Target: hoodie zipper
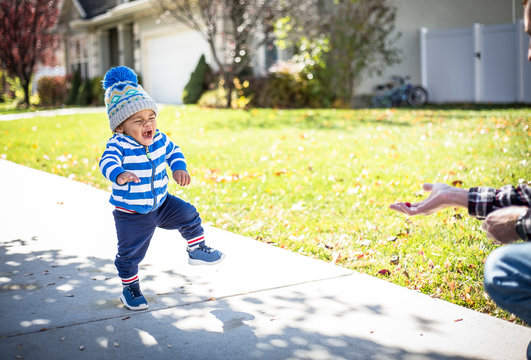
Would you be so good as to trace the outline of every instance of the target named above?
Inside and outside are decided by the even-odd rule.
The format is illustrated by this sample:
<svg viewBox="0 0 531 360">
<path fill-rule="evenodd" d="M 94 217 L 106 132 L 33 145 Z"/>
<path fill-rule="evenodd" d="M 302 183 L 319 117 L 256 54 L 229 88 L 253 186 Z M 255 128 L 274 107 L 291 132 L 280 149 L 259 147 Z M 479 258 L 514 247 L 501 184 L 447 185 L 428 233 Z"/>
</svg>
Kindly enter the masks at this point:
<svg viewBox="0 0 531 360">
<path fill-rule="evenodd" d="M 151 190 L 154 198 L 154 202 L 153 209 L 156 208 L 157 204 L 157 198 L 154 187 L 154 183 L 155 169 L 156 171 L 155 165 L 152 160 L 149 151 L 148 146 L 144 146 L 146 153 L 146 155 L 152 167 L 151 184 Z"/>
</svg>

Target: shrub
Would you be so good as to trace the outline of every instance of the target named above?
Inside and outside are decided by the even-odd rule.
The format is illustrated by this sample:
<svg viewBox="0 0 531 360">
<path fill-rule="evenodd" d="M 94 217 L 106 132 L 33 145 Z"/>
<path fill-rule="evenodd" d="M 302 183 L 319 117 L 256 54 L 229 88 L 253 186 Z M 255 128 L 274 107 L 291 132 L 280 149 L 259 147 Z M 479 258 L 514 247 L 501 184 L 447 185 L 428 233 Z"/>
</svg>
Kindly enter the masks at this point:
<svg viewBox="0 0 531 360">
<path fill-rule="evenodd" d="M 226 91 L 222 86 L 218 87 L 218 88 L 204 92 L 198 101 L 197 104 L 202 107 L 213 108 L 225 108 L 226 102 Z"/>
<path fill-rule="evenodd" d="M 300 68 L 296 64 L 289 62 L 280 62 L 271 68 L 269 77 L 263 78 L 255 78 L 250 80 L 250 91 L 253 95 L 252 100 L 252 105 L 260 107 L 287 108 L 292 108 L 303 107 L 307 105 L 304 89 L 304 84 L 301 77 Z"/>
<path fill-rule="evenodd" d="M 195 69 L 192 73 L 188 82 L 185 87 L 183 91 L 183 104 L 193 104 L 197 103 L 203 93 L 207 88 L 207 79 L 208 75 L 211 71 L 210 66 L 206 63 L 204 54 L 203 56 L 202 54 Z"/>
<path fill-rule="evenodd" d="M 81 84 L 81 78 L 80 73 L 76 71 L 73 76 L 72 78 L 70 87 L 68 95 L 65 101 L 66 106 L 67 105 L 75 105 L 78 94 L 79 88 Z"/>
<path fill-rule="evenodd" d="M 91 101 L 91 89 L 92 85 L 91 80 L 87 79 L 81 83 L 76 99 L 75 104 L 79 106 L 84 106 L 88 105 Z"/>
<path fill-rule="evenodd" d="M 0 102 L 3 102 L 9 99 L 14 99 L 15 97 L 15 90 L 17 86 L 16 82 L 14 79 L 7 75 L 8 74 L 4 71 L 0 70 Z"/>
<path fill-rule="evenodd" d="M 322 74 L 318 71 L 313 71 L 313 73 L 307 73 L 302 65 L 289 61 L 283 61 L 278 63 L 270 69 L 270 73 L 268 77 L 255 78 L 249 79 L 250 83 L 251 102 L 251 106 L 271 108 L 299 108 L 306 107 L 317 108 L 334 106 L 334 97 L 326 83 L 320 80 Z"/>
<path fill-rule="evenodd" d="M 96 105 L 100 106 L 104 105 L 104 98 L 105 90 L 102 85 L 103 76 L 99 76 L 91 79 L 91 99 L 90 104 L 92 105 Z"/>
<path fill-rule="evenodd" d="M 65 76 L 44 76 L 39 79 L 37 85 L 37 91 L 39 95 L 40 100 L 40 104 L 46 106 L 55 106 L 63 104 L 66 98 L 68 92 L 67 87 L 67 82 Z"/>
<path fill-rule="evenodd" d="M 236 109 L 243 109 L 248 108 L 253 96 L 250 90 L 249 81 L 246 80 L 242 82 L 236 77 L 233 82 L 234 84 L 234 88 L 231 95 L 231 108 Z M 205 92 L 203 94 L 197 103 L 200 107 L 215 108 L 226 108 L 226 101 L 227 91 L 223 86 L 221 81 L 216 88 Z"/>
</svg>

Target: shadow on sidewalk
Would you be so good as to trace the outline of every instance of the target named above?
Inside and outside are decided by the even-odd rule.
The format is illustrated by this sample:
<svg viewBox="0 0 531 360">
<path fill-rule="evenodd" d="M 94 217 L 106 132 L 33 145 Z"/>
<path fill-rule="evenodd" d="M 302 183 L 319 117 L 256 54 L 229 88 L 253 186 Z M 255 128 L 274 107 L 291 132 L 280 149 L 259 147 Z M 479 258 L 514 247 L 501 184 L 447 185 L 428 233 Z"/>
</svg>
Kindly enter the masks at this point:
<svg viewBox="0 0 531 360">
<path fill-rule="evenodd" d="M 162 295 L 145 290 L 151 309 L 140 312 L 125 310 L 118 299 L 121 287 L 111 258 L 64 255 L 60 249 L 32 251 L 32 244 L 37 238 L 27 240 L 17 239 L 0 243 L 0 324 L 0 352 L 3 358 L 75 359 L 112 359 L 130 357 L 137 359 L 281 359 L 294 358 L 317 359 L 467 359 L 433 352 L 409 352 L 397 346 L 386 346 L 370 339 L 371 324 L 367 324 L 367 337 L 348 336 L 339 328 L 336 335 L 326 322 L 366 314 L 386 316 L 384 309 L 377 305 L 365 305 L 357 308 L 332 296 L 323 296 L 318 301 L 295 289 L 287 287 L 279 294 L 273 291 L 230 296 L 220 299 L 206 299 L 202 296 L 189 292 L 185 284 L 196 280 L 168 271 L 175 280 Z M 150 273 L 144 280 L 153 281 L 164 274 Z M 419 316 L 418 321 L 428 329 L 434 326 Z M 323 302 L 329 310 L 326 317 L 321 316 Z"/>
</svg>

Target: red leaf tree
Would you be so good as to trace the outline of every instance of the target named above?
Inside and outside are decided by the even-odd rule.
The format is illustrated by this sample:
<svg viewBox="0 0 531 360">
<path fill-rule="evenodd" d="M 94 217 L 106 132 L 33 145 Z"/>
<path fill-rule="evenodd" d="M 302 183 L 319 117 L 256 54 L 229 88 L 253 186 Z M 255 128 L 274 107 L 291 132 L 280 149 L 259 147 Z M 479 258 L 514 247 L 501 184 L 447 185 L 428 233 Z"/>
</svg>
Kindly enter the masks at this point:
<svg viewBox="0 0 531 360">
<path fill-rule="evenodd" d="M 51 60 L 58 43 L 58 36 L 53 32 L 58 17 L 60 0 L 0 0 L 0 66 L 10 75 L 18 78 L 24 92 L 24 104 L 29 107 L 29 83 L 38 63 L 46 64 Z"/>
</svg>

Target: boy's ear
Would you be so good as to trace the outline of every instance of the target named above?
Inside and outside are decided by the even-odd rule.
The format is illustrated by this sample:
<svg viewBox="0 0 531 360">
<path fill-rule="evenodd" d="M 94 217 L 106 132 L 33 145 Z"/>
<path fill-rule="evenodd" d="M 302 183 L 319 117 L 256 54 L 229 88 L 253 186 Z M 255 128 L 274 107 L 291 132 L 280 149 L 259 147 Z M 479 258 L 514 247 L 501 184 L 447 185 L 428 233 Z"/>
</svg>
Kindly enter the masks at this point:
<svg viewBox="0 0 531 360">
<path fill-rule="evenodd" d="M 123 133 L 123 129 L 122 125 L 118 125 L 120 126 L 116 127 L 115 132 L 118 133 L 123 134 L 124 132 Z"/>
</svg>

